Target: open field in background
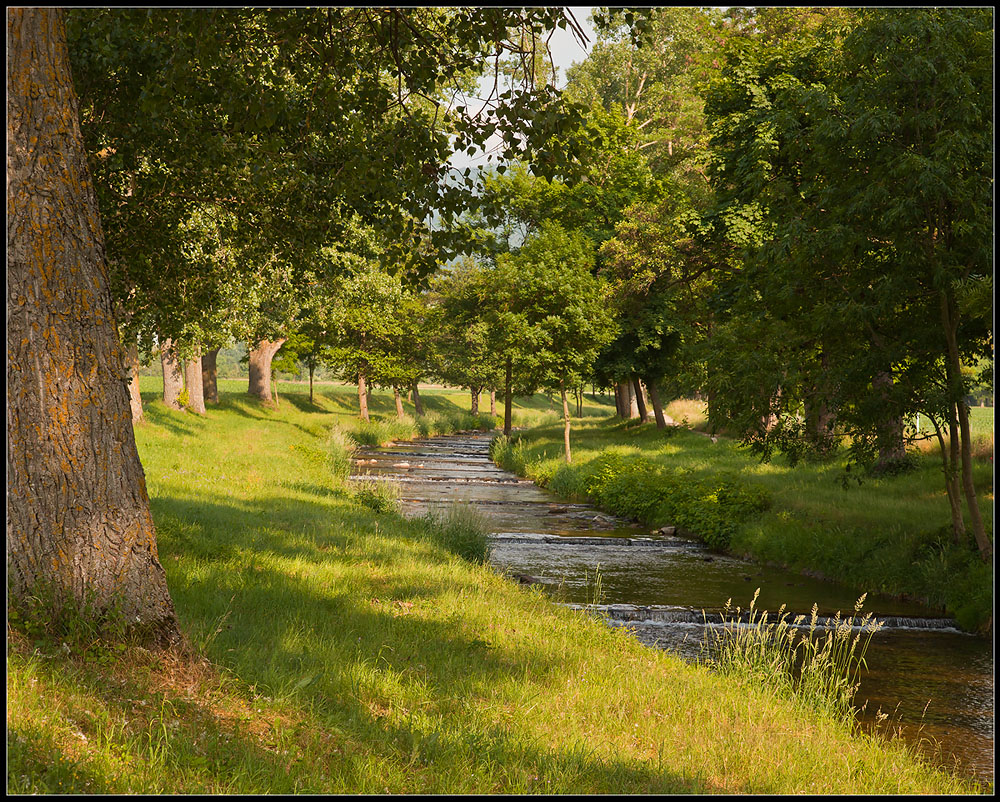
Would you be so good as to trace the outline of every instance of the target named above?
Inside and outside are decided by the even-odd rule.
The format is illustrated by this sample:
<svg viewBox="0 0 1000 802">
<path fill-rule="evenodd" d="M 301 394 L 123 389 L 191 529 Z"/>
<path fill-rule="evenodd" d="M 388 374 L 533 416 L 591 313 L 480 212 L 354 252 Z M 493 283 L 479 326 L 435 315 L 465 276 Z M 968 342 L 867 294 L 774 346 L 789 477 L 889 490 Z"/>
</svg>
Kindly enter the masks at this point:
<svg viewBox="0 0 1000 802">
<path fill-rule="evenodd" d="M 8 630 L 8 791 L 48 793 L 961 793 L 978 789 L 918 762 L 900 745 L 849 734 L 848 728 L 759 687 L 696 668 L 505 579 L 487 566 L 462 560 L 436 545 L 425 523 L 365 509 L 336 473 L 331 426 L 355 427 L 349 389 L 323 389 L 312 406 L 303 392 L 283 392 L 280 409 L 266 409 L 245 397 L 245 387 L 222 384 L 222 404 L 202 417 L 166 410 L 148 386 L 146 421 L 136 431 L 158 533 L 160 555 L 189 649 L 156 654 L 134 646 L 110 647 L 81 636 L 61 643 Z M 427 406 L 440 412 L 467 409 L 468 395 L 427 392 Z M 545 422 L 549 402 L 538 397 L 522 402 L 519 414 Z M 392 411 L 392 398 L 375 393 L 376 412 Z M 584 437 L 611 429 L 595 418 Z"/>
</svg>

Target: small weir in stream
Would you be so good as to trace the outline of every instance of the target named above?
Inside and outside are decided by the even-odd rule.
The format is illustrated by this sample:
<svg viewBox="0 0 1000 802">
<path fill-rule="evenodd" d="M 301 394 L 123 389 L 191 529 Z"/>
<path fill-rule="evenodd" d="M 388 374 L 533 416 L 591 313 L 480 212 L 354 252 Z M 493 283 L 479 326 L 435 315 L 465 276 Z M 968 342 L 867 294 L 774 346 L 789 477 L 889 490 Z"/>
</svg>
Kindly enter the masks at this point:
<svg viewBox="0 0 1000 802">
<path fill-rule="evenodd" d="M 758 587 L 757 609 L 775 612 L 783 603 L 791 615 L 809 615 L 815 602 L 821 619 L 853 612 L 857 594 L 845 587 L 713 552 L 701 544 L 681 537 L 653 535 L 639 526 L 585 505 L 562 502 L 546 491 L 495 466 L 489 458 L 490 434 L 462 433 L 361 450 L 353 468 L 356 477 L 398 483 L 404 515 L 414 517 L 456 502 L 473 504 L 489 517 L 494 530 L 492 563 L 519 581 L 541 585 L 559 602 L 602 615 L 610 625 L 628 627 L 642 642 L 697 660 L 707 629 L 722 627 L 721 614 L 727 600 L 745 610 Z M 992 643 L 959 631 L 953 622 L 919 605 L 868 594 L 863 612 L 871 612 L 884 626 L 870 641 L 857 702 L 865 705 L 861 718 L 866 726 L 874 726 L 876 710 L 888 714 L 894 730 L 938 763 L 983 781 L 993 782 L 994 729 L 993 724 L 994 692 Z M 599 573 L 602 605 L 592 604 Z"/>
</svg>

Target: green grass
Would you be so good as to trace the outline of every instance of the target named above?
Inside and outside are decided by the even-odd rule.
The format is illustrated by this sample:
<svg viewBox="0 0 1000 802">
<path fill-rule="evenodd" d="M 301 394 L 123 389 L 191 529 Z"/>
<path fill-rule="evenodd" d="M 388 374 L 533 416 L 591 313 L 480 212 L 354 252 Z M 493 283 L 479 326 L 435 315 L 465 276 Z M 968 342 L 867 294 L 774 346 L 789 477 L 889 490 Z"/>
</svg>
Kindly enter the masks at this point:
<svg viewBox="0 0 1000 802">
<path fill-rule="evenodd" d="M 222 404 L 203 417 L 169 411 L 147 394 L 147 421 L 136 429 L 163 563 L 188 647 L 165 652 L 46 640 L 8 629 L 8 792 L 20 793 L 959 793 L 977 789 L 918 761 L 900 743 L 885 744 L 763 688 L 721 676 L 640 644 L 625 633 L 552 603 L 541 592 L 518 586 L 482 563 L 461 558 L 448 547 L 474 540 L 475 524 L 456 512 L 454 544 L 428 535 L 429 521 L 406 521 L 393 513 L 376 513 L 358 503 L 343 477 L 344 452 L 351 445 L 339 428 L 356 432 L 349 388 L 321 387 L 313 405 L 305 394 L 284 387 L 279 409 L 267 409 L 246 399 L 243 385 L 223 385 Z M 464 394 L 426 393 L 429 409 L 462 408 Z M 548 413 L 545 399 L 525 401 L 521 413 L 540 418 Z M 392 396 L 375 394 L 376 414 L 392 411 Z"/>
<path fill-rule="evenodd" d="M 936 453 L 918 453 L 916 470 L 902 475 L 851 481 L 845 489 L 843 462 L 790 464 L 780 456 L 764 465 L 731 440 L 681 428 L 659 430 L 652 424 L 590 418 L 574 423 L 572 467 L 562 463 L 562 426 L 543 426 L 521 433 L 506 455 L 508 467 L 567 497 L 587 498 L 621 514 L 633 515 L 653 526 L 676 524 L 738 555 L 818 573 L 856 587 L 859 592 L 905 594 L 946 610 L 968 629 L 977 629 L 991 620 L 993 606 L 992 567 L 982 562 L 971 544 L 960 548 L 951 543 L 949 508 Z M 702 502 L 726 487 L 759 494 L 770 503 L 767 511 L 732 515 L 719 503 L 711 505 Z M 992 449 L 975 461 L 975 483 L 988 533 L 993 527 Z M 587 493 L 592 476 L 611 457 L 635 466 L 632 479 Z M 992 444 L 992 409 L 974 409 L 975 436 Z M 669 481 L 673 506 L 652 504 L 659 489 L 652 485 Z M 691 496 L 691 503 L 678 511 L 677 499 Z M 725 531 L 722 541 L 713 534 L 719 523 Z"/>
</svg>

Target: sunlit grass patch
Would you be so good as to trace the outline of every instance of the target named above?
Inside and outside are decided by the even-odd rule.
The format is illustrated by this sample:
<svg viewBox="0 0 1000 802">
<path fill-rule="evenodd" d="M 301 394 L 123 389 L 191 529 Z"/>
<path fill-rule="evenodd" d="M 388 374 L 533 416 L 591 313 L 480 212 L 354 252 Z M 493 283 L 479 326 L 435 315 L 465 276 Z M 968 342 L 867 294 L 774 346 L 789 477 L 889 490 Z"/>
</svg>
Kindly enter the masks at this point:
<svg viewBox="0 0 1000 802">
<path fill-rule="evenodd" d="M 853 736 L 845 726 L 761 689 L 748 688 L 640 644 L 626 634 L 552 603 L 540 592 L 516 586 L 485 565 L 460 558 L 428 534 L 427 523 L 370 511 L 353 499 L 330 453 L 349 449 L 355 411 L 332 403 L 318 386 L 315 406 L 288 391 L 278 410 L 227 401 L 190 425 L 182 413 L 158 413 L 136 432 L 157 526 L 160 557 L 189 649 L 161 655 L 130 649 L 108 665 L 62 649 L 61 643 L 8 633 L 8 791 L 29 793 L 258 794 L 455 794 L 859 793 L 962 793 L 972 786 L 921 764 L 900 747 Z M 245 433 L 260 429 L 253 454 L 242 447 Z"/>
</svg>

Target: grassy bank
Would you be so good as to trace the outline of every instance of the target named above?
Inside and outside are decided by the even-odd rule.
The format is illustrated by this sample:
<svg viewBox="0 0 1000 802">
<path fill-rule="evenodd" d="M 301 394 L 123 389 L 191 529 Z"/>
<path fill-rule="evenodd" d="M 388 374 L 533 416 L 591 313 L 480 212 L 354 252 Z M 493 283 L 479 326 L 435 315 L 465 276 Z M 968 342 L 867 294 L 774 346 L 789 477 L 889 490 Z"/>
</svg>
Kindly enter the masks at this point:
<svg viewBox="0 0 1000 802">
<path fill-rule="evenodd" d="M 853 735 L 845 725 L 797 706 L 774 691 L 694 667 L 508 581 L 485 565 L 460 558 L 424 523 L 363 507 L 338 475 L 336 427 L 357 432 L 348 389 L 323 388 L 312 405 L 305 394 L 283 393 L 280 409 L 265 409 L 224 385 L 223 403 L 203 418 L 167 410 L 147 395 L 147 421 L 137 431 L 164 566 L 188 647 L 165 653 L 109 646 L 81 637 L 62 641 L 8 629 L 8 792 L 132 793 L 957 793 L 974 788 L 914 760 L 902 746 Z M 467 395 L 442 393 L 426 406 L 463 410 Z M 548 415 L 547 401 L 536 399 L 520 407 L 526 419 Z M 392 410 L 392 396 L 374 395 L 376 414 Z"/>
<path fill-rule="evenodd" d="M 574 425 L 572 467 L 562 461 L 562 428 L 558 425 L 540 426 L 519 434 L 515 441 L 494 450 L 500 463 L 569 498 L 585 499 L 620 514 L 639 519 L 652 526 L 676 525 L 719 549 L 841 581 L 862 591 L 907 595 L 948 611 L 968 630 L 980 629 L 991 621 L 993 605 L 992 566 L 983 563 L 972 546 L 956 547 L 951 540 L 949 510 L 938 457 L 932 453 L 916 452 L 916 470 L 902 475 L 845 482 L 842 462 L 788 464 L 781 456 L 764 465 L 732 441 L 681 428 L 659 431 L 653 425 L 592 418 Z M 975 464 L 975 481 L 988 532 L 993 530 L 992 409 L 974 409 L 974 420 L 982 446 Z M 699 423 L 697 410 L 680 404 L 673 417 Z"/>
</svg>

